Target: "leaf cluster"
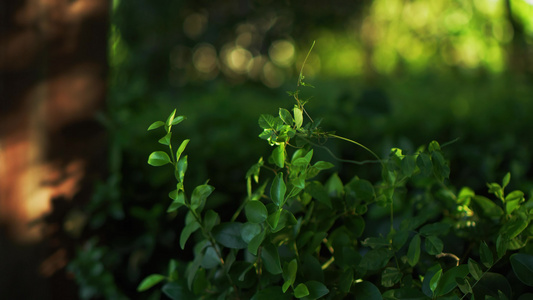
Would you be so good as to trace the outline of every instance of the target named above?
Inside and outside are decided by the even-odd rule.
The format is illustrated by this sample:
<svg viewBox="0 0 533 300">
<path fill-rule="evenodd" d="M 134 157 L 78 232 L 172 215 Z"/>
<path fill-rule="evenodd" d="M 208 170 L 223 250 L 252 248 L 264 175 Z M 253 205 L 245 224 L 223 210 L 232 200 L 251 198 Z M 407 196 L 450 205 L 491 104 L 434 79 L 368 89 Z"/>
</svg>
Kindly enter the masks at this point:
<svg viewBox="0 0 533 300">
<path fill-rule="evenodd" d="M 495 271 L 497 264 L 507 264 L 522 286 L 533 286 L 533 252 L 531 248 L 533 201 L 520 191 L 505 192 L 512 175 L 506 174 L 501 183 L 489 183 L 488 188 L 491 198 L 476 194 L 467 187 L 457 189 L 449 184 L 450 165 L 440 144 L 434 141 L 412 153 L 404 153 L 403 149 L 393 148 L 384 160 L 362 144 L 322 130 L 307 114 L 297 92 L 291 94 L 297 101 L 291 111 L 280 107 L 277 115 L 262 114 L 257 123 L 263 131 L 258 135 L 273 148 L 267 160 L 261 158 L 247 172 L 245 178 L 247 194 L 230 220 L 222 220 L 217 212 L 203 209 L 214 190 L 207 182 L 194 188 L 188 197 L 184 184 L 188 157 L 183 155 L 189 140 L 183 140 L 175 153 L 172 146 L 172 127 L 185 119 L 174 110 L 165 122 L 158 121 L 149 126 L 149 130 L 163 127 L 165 134 L 158 142 L 168 147 L 168 151 L 155 151 L 148 157 L 148 164 L 155 166 L 171 165 L 174 170 L 176 188 L 169 193 L 170 203 L 166 212 L 173 213 L 184 207 L 187 211 L 179 240 L 180 248 L 192 247 L 195 256 L 192 261 L 170 261 L 167 274 L 152 274 L 139 283 L 138 290 L 142 292 L 164 281 L 162 292 L 173 299 L 265 299 L 275 297 L 281 299 L 450 299 L 516 299 L 520 290 L 503 275 Z M 347 180 L 332 171 L 334 163 L 314 159 L 315 140 L 334 138 L 352 143 L 375 157 L 381 168 L 381 180 L 373 182 L 356 176 Z M 374 212 L 385 211 L 389 219 L 388 229 L 380 233 L 370 229 Z M 316 179 L 321 172 L 327 175 L 324 180 Z M 402 217 L 395 216 L 399 207 Z M 304 123 L 305 115 L 310 121 Z"/>
</svg>

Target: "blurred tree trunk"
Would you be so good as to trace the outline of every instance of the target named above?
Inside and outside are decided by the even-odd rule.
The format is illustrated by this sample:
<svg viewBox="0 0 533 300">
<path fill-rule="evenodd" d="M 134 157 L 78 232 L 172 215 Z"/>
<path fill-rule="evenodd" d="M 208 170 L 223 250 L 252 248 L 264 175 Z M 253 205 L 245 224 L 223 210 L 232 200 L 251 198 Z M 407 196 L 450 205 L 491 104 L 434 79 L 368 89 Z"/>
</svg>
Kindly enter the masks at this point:
<svg viewBox="0 0 533 300">
<path fill-rule="evenodd" d="M 533 47 L 529 46 L 526 40 L 526 35 L 523 24 L 521 22 L 513 13 L 513 6 L 510 0 L 505 0 L 505 6 L 507 18 L 511 25 L 513 30 L 513 39 L 509 46 L 508 51 L 509 62 L 511 70 L 519 74 L 523 74 L 529 77 L 533 76 Z"/>
<path fill-rule="evenodd" d="M 73 287 L 70 292 L 59 284 L 64 284 L 65 274 L 64 267 L 73 248 L 73 241 L 65 231 L 65 216 L 73 205 L 88 199 L 91 182 L 105 171 L 105 132 L 95 120 L 95 115 L 103 109 L 106 91 L 108 18 L 110 6 L 109 0 L 1 0 L 0 6 L 0 233 L 0 299 L 75 299 Z"/>
</svg>

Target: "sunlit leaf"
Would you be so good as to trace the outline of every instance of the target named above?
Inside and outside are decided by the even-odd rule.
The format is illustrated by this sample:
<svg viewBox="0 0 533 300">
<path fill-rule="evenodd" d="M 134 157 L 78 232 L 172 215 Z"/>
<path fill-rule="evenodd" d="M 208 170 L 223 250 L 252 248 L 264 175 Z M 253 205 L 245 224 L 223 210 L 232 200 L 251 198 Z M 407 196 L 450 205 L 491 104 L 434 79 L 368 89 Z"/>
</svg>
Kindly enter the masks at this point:
<svg viewBox="0 0 533 300">
<path fill-rule="evenodd" d="M 167 164 L 171 162 L 170 158 L 169 158 L 168 154 L 162 151 L 156 151 L 151 153 L 148 159 L 148 164 L 152 165 L 153 166 L 162 166 Z"/>
<path fill-rule="evenodd" d="M 152 123 L 147 130 L 149 131 L 160 127 L 165 125 L 165 123 L 161 121 L 157 121 L 153 123 Z"/>
<path fill-rule="evenodd" d="M 188 156 L 186 155 L 179 160 L 177 166 L 177 170 L 179 181 L 182 182 L 184 181 L 184 177 L 188 167 L 188 159 L 187 161 Z"/>
<path fill-rule="evenodd" d="M 279 115 L 281 119 L 285 124 L 290 125 L 292 126 L 293 122 L 293 118 L 290 112 L 286 109 L 280 108 L 279 111 Z"/>
<path fill-rule="evenodd" d="M 301 127 L 303 123 L 303 111 L 297 106 L 295 106 L 293 110 L 294 116 L 294 121 L 297 129 Z"/>
<path fill-rule="evenodd" d="M 178 149 L 176 152 L 176 160 L 179 161 L 182 154 L 188 144 L 190 140 L 188 139 L 184 139 L 186 140 L 183 140 Z"/>
<path fill-rule="evenodd" d="M 193 191 L 191 198 L 191 209 L 201 211 L 201 210 L 205 204 L 205 202 L 208 196 L 213 192 L 215 188 L 212 186 L 205 184 L 204 185 L 200 185 L 196 187 Z"/>
<path fill-rule="evenodd" d="M 300 283 L 294 290 L 294 296 L 297 298 L 302 298 L 308 295 L 309 295 L 309 291 L 306 285 L 302 283 Z"/>
<path fill-rule="evenodd" d="M 158 274 L 152 274 L 147 277 L 141 282 L 137 288 L 137 291 L 140 292 L 144 291 L 152 287 L 162 281 L 166 279 L 166 276 Z"/>
<path fill-rule="evenodd" d="M 285 167 L 284 166 L 285 160 L 285 144 L 280 144 L 272 151 L 272 155 L 271 156 L 274 163 L 277 166 L 281 168 Z"/>
</svg>

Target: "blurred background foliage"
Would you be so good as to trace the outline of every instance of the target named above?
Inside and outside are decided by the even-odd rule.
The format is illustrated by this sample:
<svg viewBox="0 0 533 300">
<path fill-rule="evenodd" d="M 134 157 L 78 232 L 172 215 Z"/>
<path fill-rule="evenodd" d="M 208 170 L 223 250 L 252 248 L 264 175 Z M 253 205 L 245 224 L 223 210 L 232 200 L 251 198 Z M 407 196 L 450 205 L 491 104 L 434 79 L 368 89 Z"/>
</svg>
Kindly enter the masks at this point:
<svg viewBox="0 0 533 300">
<path fill-rule="evenodd" d="M 119 293 L 134 299 L 137 282 L 149 273 L 163 272 L 169 258 L 187 259 L 190 253 L 177 251 L 176 232 L 183 222 L 181 216 L 166 215 L 172 174 L 147 166 L 148 153 L 157 149 L 158 134 L 145 131 L 150 123 L 164 118 L 175 108 L 189 119 L 174 130 L 181 140 L 189 137 L 189 185 L 194 186 L 208 179 L 217 190 L 210 199 L 212 207 L 235 207 L 244 196 L 244 173 L 259 157 L 267 155 L 269 147 L 257 137 L 260 131 L 256 121 L 261 113 L 277 114 L 278 107 L 291 108 L 294 100 L 285 93 L 296 89 L 297 76 L 311 44 L 317 42 L 303 70 L 307 82 L 315 86 L 302 91 L 311 100 L 306 107 L 314 119 L 323 118 L 322 128 L 359 141 L 386 158 L 391 147 L 400 147 L 411 152 L 434 139 L 442 143 L 459 139 L 444 149 L 451 162 L 451 184 L 456 187 L 469 186 L 481 194 L 486 193 L 486 182 L 499 181 L 508 170 L 512 173 L 514 187 L 529 191 L 533 188 L 531 181 L 531 115 L 533 108 L 533 0 L 456 0 L 276 1 L 270 0 L 212 1 L 114 0 L 109 41 L 110 66 L 108 112 L 100 117 L 110 133 L 109 178 L 100 183 L 87 210 L 86 236 L 92 236 L 71 265 L 86 295 L 118 298 Z M 361 160 L 370 158 L 364 151 L 345 144 L 327 140 L 326 144 L 338 158 Z M 380 171 L 371 165 L 346 165 L 336 170 L 348 179 L 355 175 L 372 180 Z M 90 264 L 91 258 L 101 263 Z M 157 291 L 149 297 L 158 298 Z"/>
</svg>

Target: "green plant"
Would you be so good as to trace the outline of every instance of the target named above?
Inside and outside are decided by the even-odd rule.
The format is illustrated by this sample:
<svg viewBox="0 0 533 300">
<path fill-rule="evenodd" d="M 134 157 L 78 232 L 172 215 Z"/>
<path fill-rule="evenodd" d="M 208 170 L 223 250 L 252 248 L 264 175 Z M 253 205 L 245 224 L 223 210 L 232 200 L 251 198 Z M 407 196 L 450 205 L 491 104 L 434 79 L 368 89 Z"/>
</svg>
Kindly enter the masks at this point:
<svg viewBox="0 0 533 300">
<path fill-rule="evenodd" d="M 151 274 L 138 285 L 138 291 L 144 291 L 163 281 L 162 292 L 173 299 L 265 299 L 275 297 L 282 299 L 348 299 L 515 299 L 533 285 L 533 250 L 529 242 L 533 233 L 533 199 L 526 200 L 522 191 L 505 192 L 511 177 L 508 172 L 501 183 L 488 183 L 489 191 L 495 200 L 476 194 L 467 187 L 457 189 L 449 184 L 450 169 L 441 145 L 435 141 L 411 154 L 397 148 L 391 149 L 389 157 L 383 160 L 364 145 L 321 129 L 319 121 L 313 121 L 304 108 L 307 102 L 301 99 L 298 91 L 289 94 L 297 101 L 291 111 L 280 108 L 277 116 L 263 114 L 257 123 L 263 130 L 259 136 L 274 148 L 266 161 L 262 158 L 249 169 L 245 177 L 247 196 L 229 220 L 222 220 L 217 212 L 204 209 L 208 198 L 215 189 L 207 182 L 194 188 L 188 197 L 184 182 L 188 166 L 187 156 L 182 155 L 190 140 L 183 140 L 174 153 L 172 127 L 186 119 L 174 110 L 166 120 L 153 123 L 147 130 L 164 128 L 165 134 L 158 142 L 168 147 L 168 152 L 156 151 L 150 154 L 148 164 L 155 166 L 172 165 L 177 188 L 168 194 L 172 201 L 166 212 L 175 214 L 179 208 L 185 207 L 187 211 L 179 240 L 182 249 L 193 240 L 193 261 L 170 260 L 167 275 Z M 339 139 L 352 143 L 368 152 L 376 159 L 360 162 L 340 160 L 343 164 L 373 164 L 381 169 L 381 179 L 374 183 L 359 177 L 343 180 L 336 172 L 323 177 L 339 160 L 314 161 L 314 148 L 323 148 L 322 142 L 328 139 Z M 306 85 L 300 72 L 298 87 Z M 517 276 L 512 283 L 507 276 Z"/>
</svg>

